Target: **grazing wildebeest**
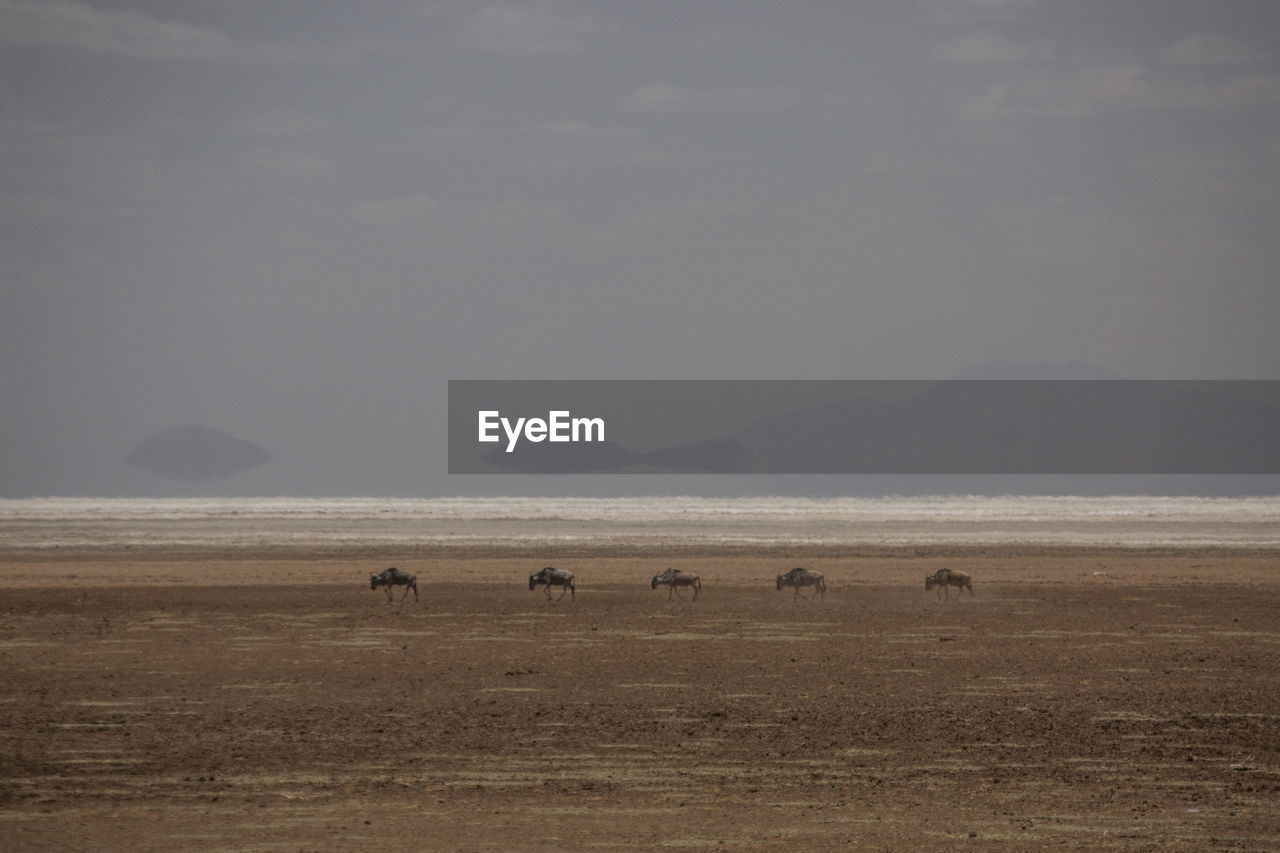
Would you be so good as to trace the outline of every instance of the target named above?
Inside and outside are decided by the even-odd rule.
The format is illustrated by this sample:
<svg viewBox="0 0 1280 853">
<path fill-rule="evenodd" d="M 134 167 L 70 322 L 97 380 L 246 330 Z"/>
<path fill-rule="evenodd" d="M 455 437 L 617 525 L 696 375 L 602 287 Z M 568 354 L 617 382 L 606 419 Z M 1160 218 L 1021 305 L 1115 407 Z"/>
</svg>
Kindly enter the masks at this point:
<svg viewBox="0 0 1280 853">
<path fill-rule="evenodd" d="M 697 599 L 701 590 L 701 581 L 698 575 L 671 568 L 668 568 L 662 573 L 654 577 L 651 582 L 651 588 L 655 589 L 660 585 L 667 585 L 669 589 L 669 599 L 673 593 L 679 598 L 678 587 L 685 586 L 693 588 L 693 600 Z"/>
<path fill-rule="evenodd" d="M 384 586 L 388 601 L 392 601 L 392 586 L 406 586 L 401 602 L 412 591 L 417 602 L 419 600 L 416 576 L 391 566 L 379 574 L 371 575 L 371 589 L 376 589 L 380 586 Z"/>
<path fill-rule="evenodd" d="M 780 592 L 784 587 L 793 587 L 795 591 L 793 599 L 798 597 L 800 588 L 808 586 L 814 587 L 814 593 L 809 598 L 820 596 L 825 599 L 825 580 L 823 574 L 798 567 L 777 576 L 777 588 Z"/>
<path fill-rule="evenodd" d="M 958 596 L 967 588 L 972 596 L 974 593 L 970 576 L 965 572 L 943 568 L 925 577 L 925 587 L 927 591 L 940 586 L 939 595 L 944 593 L 949 601 L 949 586 L 959 587 Z"/>
<path fill-rule="evenodd" d="M 563 598 L 566 591 L 571 594 L 571 599 L 576 597 L 574 575 L 571 571 L 563 570 L 548 566 L 529 577 L 529 589 L 533 590 L 540 585 L 545 585 L 547 599 L 551 598 L 551 587 L 556 585 L 563 587 L 559 600 Z"/>
</svg>

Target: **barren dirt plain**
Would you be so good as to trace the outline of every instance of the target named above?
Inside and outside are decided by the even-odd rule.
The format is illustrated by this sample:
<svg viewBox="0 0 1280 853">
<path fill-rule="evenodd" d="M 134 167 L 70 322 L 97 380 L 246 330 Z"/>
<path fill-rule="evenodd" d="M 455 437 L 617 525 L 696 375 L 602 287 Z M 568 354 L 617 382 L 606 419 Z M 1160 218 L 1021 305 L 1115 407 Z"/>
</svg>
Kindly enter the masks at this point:
<svg viewBox="0 0 1280 853">
<path fill-rule="evenodd" d="M 160 547 L 0 553 L 0 850 L 560 850 L 684 848 L 718 850 L 1280 850 L 1280 554 L 1267 550 L 1033 547 L 574 547 L 551 554 L 496 545 L 431 549 L 279 549 L 267 553 Z M 797 564 L 826 573 L 826 598 L 806 601 L 774 588 L 774 575 Z M 419 574 L 422 598 L 389 603 L 367 578 L 390 564 Z M 577 595 L 557 601 L 527 587 L 528 574 L 549 562 L 578 573 Z M 942 565 L 971 572 L 976 594 L 944 600 L 923 589 L 923 575 Z M 669 565 L 698 572 L 705 586 L 697 602 L 649 588 L 649 578 Z"/>
</svg>

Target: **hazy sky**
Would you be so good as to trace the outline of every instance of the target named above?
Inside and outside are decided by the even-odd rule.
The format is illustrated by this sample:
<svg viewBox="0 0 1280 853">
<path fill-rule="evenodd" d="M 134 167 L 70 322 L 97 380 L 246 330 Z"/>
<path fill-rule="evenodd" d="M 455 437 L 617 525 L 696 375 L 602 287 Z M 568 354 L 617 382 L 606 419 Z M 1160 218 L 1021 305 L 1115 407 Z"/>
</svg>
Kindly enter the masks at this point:
<svg viewBox="0 0 1280 853">
<path fill-rule="evenodd" d="M 270 450 L 273 461 L 215 486 L 228 493 L 445 493 L 444 415 L 447 378 L 940 378 L 992 360 L 1090 364 L 1136 378 L 1280 378 L 1280 3 L 1164 0 L 887 0 L 883 2 L 471 2 L 304 0 L 0 0 L 0 495 L 162 493 L 174 487 L 122 462 L 136 441 L 171 426 L 192 423 L 221 428 Z"/>
</svg>

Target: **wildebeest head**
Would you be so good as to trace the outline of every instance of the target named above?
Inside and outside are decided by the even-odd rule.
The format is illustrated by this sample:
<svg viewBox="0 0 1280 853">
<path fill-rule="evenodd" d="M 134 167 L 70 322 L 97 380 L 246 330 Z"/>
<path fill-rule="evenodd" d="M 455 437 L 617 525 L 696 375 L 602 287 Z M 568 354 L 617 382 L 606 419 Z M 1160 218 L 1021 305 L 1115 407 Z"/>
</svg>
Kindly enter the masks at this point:
<svg viewBox="0 0 1280 853">
<path fill-rule="evenodd" d="M 925 590 L 932 590 L 934 586 L 937 581 L 934 575 L 930 574 L 925 576 Z"/>
<path fill-rule="evenodd" d="M 371 589 L 377 589 L 379 575 L 375 574 L 371 574 L 370 578 L 371 582 Z"/>
<path fill-rule="evenodd" d="M 782 590 L 784 583 L 785 575 L 779 574 L 777 577 L 776 584 L 777 590 Z"/>
<path fill-rule="evenodd" d="M 529 589 L 534 590 L 543 576 L 543 573 L 541 571 L 530 576 L 529 581 Z"/>
</svg>

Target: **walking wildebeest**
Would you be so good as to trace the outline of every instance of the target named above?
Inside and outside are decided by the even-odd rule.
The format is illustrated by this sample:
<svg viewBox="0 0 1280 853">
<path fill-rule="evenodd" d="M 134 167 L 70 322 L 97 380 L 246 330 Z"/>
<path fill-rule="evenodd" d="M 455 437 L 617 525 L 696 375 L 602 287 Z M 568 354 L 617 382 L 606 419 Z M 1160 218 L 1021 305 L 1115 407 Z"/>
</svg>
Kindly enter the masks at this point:
<svg viewBox="0 0 1280 853">
<path fill-rule="evenodd" d="M 384 586 L 388 601 L 392 601 L 392 586 L 406 586 L 401 602 L 412 589 L 416 601 L 419 600 L 416 576 L 391 566 L 379 574 L 371 575 L 371 589 L 376 589 L 380 586 Z"/>
<path fill-rule="evenodd" d="M 559 601 L 567 590 L 571 595 L 571 599 L 576 597 L 574 575 L 571 571 L 563 570 L 548 566 L 529 577 L 529 589 L 533 590 L 540 585 L 545 585 L 547 599 L 551 598 L 551 587 L 557 585 L 563 587 Z"/>
<path fill-rule="evenodd" d="M 814 587 L 814 592 L 810 597 L 820 596 L 825 599 L 825 580 L 823 574 L 798 567 L 777 576 L 777 588 L 780 592 L 784 587 L 794 587 L 795 591 L 793 598 L 797 598 L 801 587 L 810 586 Z"/>
<path fill-rule="evenodd" d="M 682 598 L 678 592 L 678 587 L 685 586 L 693 588 L 693 600 L 697 599 L 701 590 L 701 581 L 698 575 L 674 569 L 669 567 L 662 573 L 654 577 L 651 582 L 651 588 L 655 589 L 660 585 L 667 585 L 669 589 L 669 600 L 672 594 Z"/>
<path fill-rule="evenodd" d="M 949 600 L 949 586 L 959 587 L 958 596 L 967 588 L 972 597 L 974 593 L 970 576 L 965 572 L 943 568 L 925 577 L 925 587 L 927 591 L 940 586 L 939 595 L 945 593 L 946 599 Z"/>
</svg>

